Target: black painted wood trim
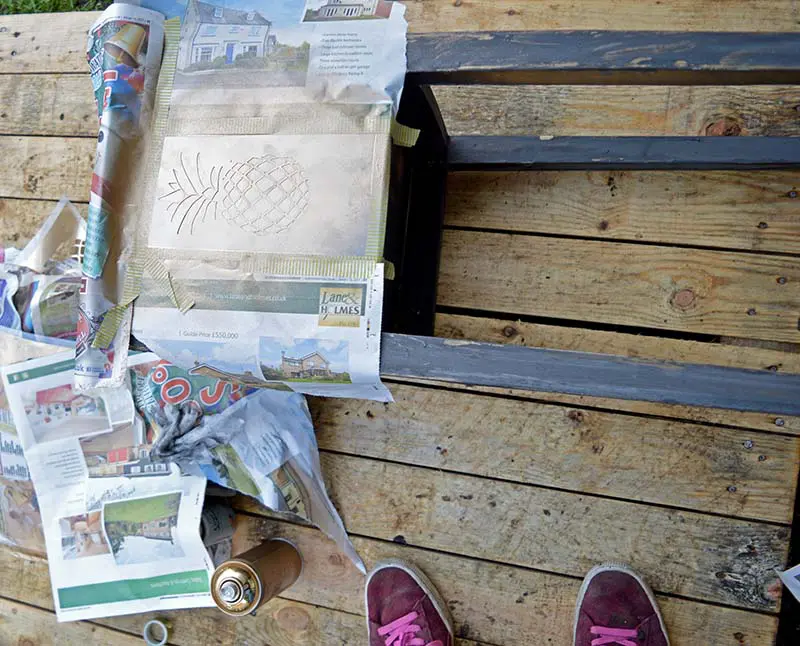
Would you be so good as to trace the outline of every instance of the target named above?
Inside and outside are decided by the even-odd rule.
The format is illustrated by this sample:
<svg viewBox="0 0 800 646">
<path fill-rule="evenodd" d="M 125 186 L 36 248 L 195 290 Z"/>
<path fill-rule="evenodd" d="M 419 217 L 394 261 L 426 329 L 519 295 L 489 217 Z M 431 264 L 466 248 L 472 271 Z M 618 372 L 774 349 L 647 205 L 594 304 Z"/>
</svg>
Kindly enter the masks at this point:
<svg viewBox="0 0 800 646">
<path fill-rule="evenodd" d="M 611 170 L 622 169 L 665 170 L 755 170 L 800 167 L 800 137 L 555 137 L 549 138 L 509 136 L 457 136 L 451 138 L 448 154 L 448 163 L 451 171 L 485 169 Z"/>
<path fill-rule="evenodd" d="M 534 31 L 530 32 L 467 32 L 408 34 L 408 82 L 443 84 L 519 84 L 523 83 L 564 84 L 712 84 L 716 85 L 794 83 L 800 82 L 800 33 L 689 32 L 609 31 Z"/>
<path fill-rule="evenodd" d="M 800 375 L 695 364 L 633 359 L 619 356 L 395 334 L 384 333 L 382 337 L 381 372 L 383 376 L 440 380 L 462 384 L 657 402 L 770 413 L 778 415 L 800 415 Z"/>
</svg>

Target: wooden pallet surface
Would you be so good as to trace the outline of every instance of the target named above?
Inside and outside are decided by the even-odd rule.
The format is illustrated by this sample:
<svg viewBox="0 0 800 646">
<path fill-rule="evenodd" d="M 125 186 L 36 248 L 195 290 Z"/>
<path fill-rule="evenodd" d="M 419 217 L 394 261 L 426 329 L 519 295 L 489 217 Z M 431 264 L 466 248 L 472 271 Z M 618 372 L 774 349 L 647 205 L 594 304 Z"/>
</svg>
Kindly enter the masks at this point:
<svg viewBox="0 0 800 646">
<path fill-rule="evenodd" d="M 551 394 L 480 389 L 428 383 L 390 385 L 398 402 L 387 407 L 363 402 L 311 401 L 329 490 L 368 565 L 387 557 L 406 557 L 424 568 L 449 600 L 463 646 L 521 646 L 537 635 L 542 644 L 569 645 L 574 600 L 583 573 L 599 560 L 628 560 L 656 589 L 674 645 L 766 646 L 774 641 L 780 592 L 773 569 L 785 565 L 799 456 L 800 418 Z M 753 173 L 463 173 L 450 177 L 436 335 L 800 373 L 799 291 L 800 199 L 791 195 L 800 181 L 792 171 Z M 95 147 L 96 120 L 84 54 L 85 32 L 98 13 L 0 17 L 0 140 L 5 157 L 0 173 L 0 223 L 4 242 L 22 245 L 61 196 L 71 197 L 84 212 Z M 606 88 L 530 87 L 442 88 L 436 91 L 452 133 L 571 135 L 800 135 L 798 87 Z M 211 609 L 168 613 L 176 644 L 265 644 L 280 646 L 364 643 L 362 578 L 329 541 L 313 530 L 261 518 L 258 505 L 239 500 L 238 548 L 278 533 L 299 542 L 307 561 L 302 582 L 251 619 L 232 620 Z M 511 0 L 420 0 L 407 3 L 410 31 L 561 29 L 636 29 L 794 31 L 800 29 L 799 9 L 789 0 L 710 2 L 515 2 Z M 133 643 L 149 615 L 56 625 L 45 560 L 2 548 L 0 552 L 0 643 Z"/>
</svg>

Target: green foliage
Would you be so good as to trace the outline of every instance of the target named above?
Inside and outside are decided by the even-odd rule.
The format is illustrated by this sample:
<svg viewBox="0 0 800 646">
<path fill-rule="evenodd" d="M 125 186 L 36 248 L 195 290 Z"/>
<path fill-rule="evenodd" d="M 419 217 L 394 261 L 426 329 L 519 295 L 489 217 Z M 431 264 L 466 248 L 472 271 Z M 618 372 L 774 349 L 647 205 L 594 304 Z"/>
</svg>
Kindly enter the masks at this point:
<svg viewBox="0 0 800 646">
<path fill-rule="evenodd" d="M 102 10 L 111 4 L 112 0 L 0 0 L 0 14 L 5 15 L 13 14 L 32 13 L 71 12 L 72 11 L 93 11 Z"/>
<path fill-rule="evenodd" d="M 150 497 L 130 500 L 117 501 L 105 504 L 103 515 L 105 524 L 116 523 L 130 523 L 137 524 L 167 517 L 177 515 L 180 501 L 180 492 Z"/>
<path fill-rule="evenodd" d="M 266 56 L 257 56 L 251 53 L 238 54 L 232 62 L 228 63 L 225 55 L 219 56 L 210 61 L 193 63 L 182 70 L 187 73 L 221 69 L 255 69 L 273 72 L 304 72 L 308 66 L 310 46 L 307 42 L 297 47 L 285 45 L 279 43 L 273 52 Z"/>
<path fill-rule="evenodd" d="M 260 365 L 265 380 L 282 380 L 286 377 L 282 370 L 263 364 Z"/>
<path fill-rule="evenodd" d="M 217 69 L 221 69 L 226 67 L 226 57 L 224 56 L 219 56 L 210 61 L 194 63 L 186 67 L 183 71 L 188 72 L 203 71 Z"/>
<path fill-rule="evenodd" d="M 105 528 L 108 539 L 112 550 L 115 554 L 119 552 L 125 541 L 125 536 L 127 533 L 123 526 L 119 523 L 115 523 L 106 523 Z"/>
</svg>

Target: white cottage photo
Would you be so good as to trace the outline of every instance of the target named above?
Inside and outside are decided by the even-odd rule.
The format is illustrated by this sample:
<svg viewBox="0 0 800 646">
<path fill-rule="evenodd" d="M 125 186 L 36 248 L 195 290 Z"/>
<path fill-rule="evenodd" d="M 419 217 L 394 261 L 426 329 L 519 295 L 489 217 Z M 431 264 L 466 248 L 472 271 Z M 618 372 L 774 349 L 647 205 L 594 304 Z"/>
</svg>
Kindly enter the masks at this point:
<svg viewBox="0 0 800 646">
<path fill-rule="evenodd" d="M 272 22 L 256 11 L 244 11 L 220 6 L 196 0 L 190 0 L 185 16 L 184 31 L 190 36 L 191 44 L 181 50 L 177 69 L 186 69 L 192 64 L 211 63 L 216 59 L 223 58 L 226 64 L 231 64 L 239 57 L 263 57 L 276 48 L 276 37 L 270 34 Z"/>
<path fill-rule="evenodd" d="M 259 10 L 229 6 L 229 2 L 211 3 L 198 0 L 189 0 L 183 25 L 175 82 L 175 89 L 245 88 L 254 86 L 304 86 L 309 57 L 309 44 L 299 37 L 296 30 L 302 16 L 303 0 L 290 0 L 284 3 L 261 3 Z"/>
</svg>

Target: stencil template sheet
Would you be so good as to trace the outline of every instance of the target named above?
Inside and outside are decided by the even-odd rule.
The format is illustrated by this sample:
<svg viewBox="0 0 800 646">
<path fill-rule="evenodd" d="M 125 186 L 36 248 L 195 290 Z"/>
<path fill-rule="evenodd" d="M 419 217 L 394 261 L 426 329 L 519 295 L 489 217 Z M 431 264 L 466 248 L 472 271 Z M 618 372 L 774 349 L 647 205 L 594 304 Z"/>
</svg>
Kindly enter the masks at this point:
<svg viewBox="0 0 800 646">
<path fill-rule="evenodd" d="M 159 301 L 158 287 L 145 281 L 132 326 L 139 339 L 168 359 L 191 370 L 215 371 L 311 394 L 390 400 L 378 376 L 384 269 L 382 264 L 392 123 L 406 70 L 404 5 L 386 0 L 366 0 L 345 4 L 335 0 L 233 0 L 210 3 L 189 0 L 178 43 L 166 46 L 178 63 L 158 81 L 168 98 L 158 105 L 151 158 L 157 162 L 144 171 L 144 212 L 137 227 L 141 244 L 164 263 L 174 281 L 192 294 L 196 308 L 183 316 Z"/>
</svg>

